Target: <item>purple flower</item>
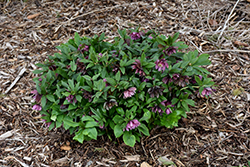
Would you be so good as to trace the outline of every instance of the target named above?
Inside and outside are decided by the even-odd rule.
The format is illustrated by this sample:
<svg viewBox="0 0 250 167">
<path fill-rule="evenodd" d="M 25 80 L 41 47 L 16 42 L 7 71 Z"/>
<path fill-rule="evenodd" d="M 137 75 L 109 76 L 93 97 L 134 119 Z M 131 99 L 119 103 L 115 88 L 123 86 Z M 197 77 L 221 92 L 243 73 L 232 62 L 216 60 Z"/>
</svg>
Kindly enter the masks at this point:
<svg viewBox="0 0 250 167">
<path fill-rule="evenodd" d="M 142 82 L 148 82 L 150 80 L 146 78 L 144 78 L 143 77 Z"/>
<path fill-rule="evenodd" d="M 33 110 L 40 111 L 42 110 L 42 107 L 40 105 L 36 104 L 32 107 Z"/>
<path fill-rule="evenodd" d="M 76 63 L 77 67 L 78 72 L 79 71 L 83 74 L 85 74 L 87 72 L 85 64 L 82 62 L 79 61 L 82 59 L 77 59 Z"/>
<path fill-rule="evenodd" d="M 159 60 L 158 60 L 154 63 L 156 64 L 155 68 L 159 71 L 163 71 L 167 68 L 165 67 L 169 68 L 169 66 L 166 60 L 165 59 L 161 59 Z"/>
<path fill-rule="evenodd" d="M 171 46 L 167 48 L 164 52 L 168 55 L 170 55 L 177 52 L 177 49 L 178 47 Z"/>
<path fill-rule="evenodd" d="M 172 82 L 172 79 L 169 77 L 165 77 L 161 80 L 164 81 L 162 82 L 166 84 Z"/>
<path fill-rule="evenodd" d="M 134 32 L 133 31 L 130 35 L 131 39 L 134 40 L 140 39 L 141 37 L 140 33 Z"/>
<path fill-rule="evenodd" d="M 109 110 L 114 106 L 118 106 L 118 105 L 115 99 L 111 99 L 107 102 L 105 102 L 103 107 L 107 110 Z"/>
<path fill-rule="evenodd" d="M 78 47 L 78 51 L 84 52 L 85 51 L 89 51 L 89 46 L 88 45 L 84 45 L 80 44 Z"/>
<path fill-rule="evenodd" d="M 37 79 L 41 82 L 42 80 L 42 78 Z"/>
<path fill-rule="evenodd" d="M 200 95 L 199 91 L 197 95 L 199 97 L 205 98 L 203 97 L 211 95 L 214 90 L 215 92 L 215 90 L 208 87 L 209 88 L 204 88 L 204 89 Z"/>
<path fill-rule="evenodd" d="M 89 92 L 88 91 L 84 91 L 83 94 L 83 98 L 88 99 L 89 102 L 93 101 L 92 100 L 92 94 Z"/>
<path fill-rule="evenodd" d="M 127 124 L 125 129 L 123 129 L 124 132 L 126 128 L 126 131 L 129 131 L 136 128 L 140 125 L 140 122 L 136 119 L 129 121 L 128 124 Z"/>
<path fill-rule="evenodd" d="M 52 71 L 54 71 L 58 68 L 54 65 L 52 65 L 48 68 Z"/>
<path fill-rule="evenodd" d="M 33 97 L 37 103 L 41 100 L 42 96 L 42 95 L 37 92 L 37 90 L 34 90 L 30 92 L 36 96 Z"/>
<path fill-rule="evenodd" d="M 153 38 L 150 34 L 148 37 L 148 38 L 152 39 Z"/>
<path fill-rule="evenodd" d="M 72 102 L 76 103 L 77 101 L 75 97 L 73 96 L 75 95 L 68 95 L 70 96 L 66 97 L 66 101 L 67 99 L 69 103 L 74 103 Z"/>
<path fill-rule="evenodd" d="M 169 101 L 165 100 L 161 102 L 162 105 L 166 107 L 170 105 L 172 106 L 170 107 L 174 107 L 175 106 L 170 104 L 173 104 Z M 167 113 L 165 114 L 169 114 L 173 112 L 172 111 L 170 108 L 167 108 L 165 112 Z"/>
<path fill-rule="evenodd" d="M 177 80 L 180 76 L 180 74 L 173 74 L 172 78 L 173 80 Z"/>
<path fill-rule="evenodd" d="M 104 55 L 101 53 L 97 54 L 102 57 Z"/>
<path fill-rule="evenodd" d="M 60 105 L 60 109 L 62 110 L 67 108 L 67 105 L 62 105 L 64 104 Z"/>
<path fill-rule="evenodd" d="M 145 76 L 145 72 L 143 70 L 141 66 L 141 64 L 140 60 L 136 59 L 134 63 L 132 64 L 135 64 L 131 66 L 133 70 L 134 68 L 136 70 L 135 73 L 137 73 L 141 76 Z"/>
<path fill-rule="evenodd" d="M 124 91 L 124 95 L 123 98 L 125 99 L 129 97 L 131 97 L 135 94 L 136 88 L 134 87 L 129 88 L 128 90 Z"/>
<path fill-rule="evenodd" d="M 157 112 L 160 114 L 164 113 L 163 112 L 163 111 L 159 106 L 155 105 L 155 107 L 152 107 L 152 112 L 158 113 Z"/>
</svg>

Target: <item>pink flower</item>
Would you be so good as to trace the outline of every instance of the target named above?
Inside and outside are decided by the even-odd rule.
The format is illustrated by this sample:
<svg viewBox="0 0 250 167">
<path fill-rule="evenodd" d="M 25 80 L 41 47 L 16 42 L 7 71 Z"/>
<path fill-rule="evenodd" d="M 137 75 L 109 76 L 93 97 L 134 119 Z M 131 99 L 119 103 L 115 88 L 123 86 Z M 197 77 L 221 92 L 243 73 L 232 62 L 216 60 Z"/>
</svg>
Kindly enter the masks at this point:
<svg viewBox="0 0 250 167">
<path fill-rule="evenodd" d="M 160 114 L 164 113 L 163 112 L 163 111 L 159 106 L 155 105 L 156 106 L 152 108 L 152 112 L 156 113 L 157 112 Z"/>
<path fill-rule="evenodd" d="M 204 89 L 200 95 L 198 91 L 198 95 L 196 96 L 204 98 L 206 96 L 207 96 L 211 95 L 214 90 L 208 87 L 209 88 L 204 88 Z"/>
<path fill-rule="evenodd" d="M 165 59 L 162 59 L 158 60 L 155 62 L 156 66 L 155 67 L 158 71 L 162 71 L 162 72 L 167 68 L 165 67 L 169 68 L 169 66 L 166 60 Z"/>
<path fill-rule="evenodd" d="M 76 103 L 77 102 L 76 98 L 72 95 L 68 95 L 70 96 L 66 97 L 66 101 L 67 99 L 69 103 L 74 103 L 72 102 Z"/>
<path fill-rule="evenodd" d="M 173 107 L 175 106 L 170 104 L 173 104 L 169 101 L 165 100 L 161 102 L 162 105 L 166 107 L 167 106 L 171 105 L 171 107 Z M 167 108 L 165 112 L 167 113 L 165 114 L 169 114 L 173 112 L 172 111 L 170 108 Z"/>
<path fill-rule="evenodd" d="M 128 124 L 127 124 L 125 129 L 123 129 L 124 132 L 126 128 L 126 132 L 127 131 L 137 128 L 140 124 L 140 122 L 136 119 L 129 121 Z"/>
<path fill-rule="evenodd" d="M 153 38 L 150 34 L 148 37 L 148 38 L 152 39 Z"/>
<path fill-rule="evenodd" d="M 42 110 L 42 107 L 40 105 L 36 104 L 32 107 L 33 110 L 40 111 Z"/>
<path fill-rule="evenodd" d="M 139 59 L 136 59 L 134 63 L 132 64 L 135 64 L 131 66 L 133 70 L 134 68 L 136 70 L 135 73 L 139 73 L 140 76 L 145 76 L 145 72 L 143 70 L 141 66 L 141 63 Z"/>
<path fill-rule="evenodd" d="M 134 87 L 129 88 L 128 90 L 124 91 L 124 97 L 123 98 L 125 99 L 129 97 L 131 97 L 135 94 L 136 88 Z"/>
<path fill-rule="evenodd" d="M 30 92 L 36 96 L 33 97 L 37 103 L 41 100 L 42 96 L 43 95 L 41 95 L 36 91 L 38 90 L 34 90 Z"/>
<path fill-rule="evenodd" d="M 134 32 L 133 31 L 130 35 L 131 39 L 134 40 L 140 39 L 141 37 L 140 33 Z"/>
<path fill-rule="evenodd" d="M 162 82 L 166 84 L 172 82 L 172 79 L 169 77 L 165 77 L 161 80 L 164 81 Z"/>
</svg>

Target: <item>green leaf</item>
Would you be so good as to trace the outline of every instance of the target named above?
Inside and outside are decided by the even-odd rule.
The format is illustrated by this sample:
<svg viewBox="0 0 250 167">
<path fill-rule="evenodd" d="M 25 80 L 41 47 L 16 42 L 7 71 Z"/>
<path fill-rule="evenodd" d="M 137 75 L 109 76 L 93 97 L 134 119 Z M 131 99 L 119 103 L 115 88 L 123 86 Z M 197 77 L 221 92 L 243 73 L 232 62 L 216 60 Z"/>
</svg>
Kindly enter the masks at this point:
<svg viewBox="0 0 250 167">
<path fill-rule="evenodd" d="M 189 110 L 188 104 L 184 101 L 181 101 L 182 106 L 183 106 L 186 111 L 190 111 Z"/>
<path fill-rule="evenodd" d="M 124 73 L 125 75 L 125 67 L 120 67 L 120 69 L 123 75 Z"/>
<path fill-rule="evenodd" d="M 49 101 L 54 102 L 55 102 L 55 99 L 53 95 L 46 95 L 46 97 Z"/>
<path fill-rule="evenodd" d="M 41 101 L 41 107 L 44 108 L 46 104 L 46 97 L 44 96 L 42 96 Z"/>
<path fill-rule="evenodd" d="M 87 116 L 83 116 L 81 119 L 81 121 L 84 121 L 82 122 L 87 121 L 93 121 L 95 120 L 91 117 L 86 115 Z"/>
<path fill-rule="evenodd" d="M 116 116 L 113 118 L 114 123 L 118 124 L 119 123 L 123 122 L 124 118 L 118 115 L 114 115 Z"/>
<path fill-rule="evenodd" d="M 55 123 L 53 121 L 49 127 L 49 131 L 53 129 L 55 127 Z"/>
<path fill-rule="evenodd" d="M 194 101 L 190 99 L 186 99 L 185 101 L 188 105 L 195 106 L 195 102 Z"/>
<path fill-rule="evenodd" d="M 148 64 L 143 67 L 150 69 L 154 67 L 155 67 L 156 64 L 152 62 L 149 62 Z"/>
<path fill-rule="evenodd" d="M 75 33 L 74 39 L 77 46 L 79 46 L 81 43 L 79 34 L 76 32 Z"/>
<path fill-rule="evenodd" d="M 123 131 L 120 125 L 116 125 L 114 128 L 114 133 L 117 139 L 118 138 L 123 134 Z"/>
<path fill-rule="evenodd" d="M 124 66 L 128 66 L 134 63 L 135 61 L 136 60 L 132 59 L 127 62 L 126 63 Z"/>
<path fill-rule="evenodd" d="M 78 132 L 76 132 L 74 137 L 73 140 L 75 140 L 81 143 L 83 143 L 84 139 L 83 129 L 79 129 L 81 130 L 78 130 Z"/>
<path fill-rule="evenodd" d="M 120 71 L 118 71 L 115 76 L 115 78 L 119 83 L 121 76 Z"/>
<path fill-rule="evenodd" d="M 89 132 L 88 136 L 93 139 L 97 140 L 97 133 L 98 135 L 96 128 L 89 128 L 85 130 L 88 130 L 88 134 Z"/>
<path fill-rule="evenodd" d="M 211 63 L 209 59 L 207 58 L 209 58 L 209 54 L 201 54 L 198 58 L 198 59 L 194 65 L 200 65 L 198 66 L 205 65 L 209 65 Z"/>
<path fill-rule="evenodd" d="M 123 108 L 119 107 L 117 107 L 116 110 L 118 114 L 123 115 L 124 115 L 124 111 Z"/>
<path fill-rule="evenodd" d="M 174 98 L 171 100 L 171 102 L 173 105 L 177 103 L 179 100 L 180 99 Z"/>
<path fill-rule="evenodd" d="M 139 119 L 140 122 L 144 121 L 148 122 L 148 121 L 151 117 L 151 112 L 147 109 L 143 109 L 144 113 L 142 118 Z"/>
<path fill-rule="evenodd" d="M 111 84 L 113 86 L 115 86 L 117 84 L 115 80 L 112 78 L 106 78 L 107 82 Z"/>
<path fill-rule="evenodd" d="M 125 144 L 131 147 L 134 147 L 136 140 L 135 136 L 130 133 L 131 132 L 125 131 L 123 135 L 123 140 Z"/>
<path fill-rule="evenodd" d="M 172 39 L 172 40 L 174 43 L 177 39 L 179 35 L 179 32 L 175 33 Z"/>
<path fill-rule="evenodd" d="M 93 91 L 92 90 L 90 86 L 82 86 L 81 88 L 89 92 Z"/>
<path fill-rule="evenodd" d="M 145 124 L 141 124 L 138 128 L 140 132 L 142 132 L 144 135 L 149 136 L 149 131 Z"/>
<path fill-rule="evenodd" d="M 88 121 L 85 126 L 87 128 L 97 127 L 96 126 L 98 127 L 99 125 L 100 124 L 95 121 Z"/>
<path fill-rule="evenodd" d="M 43 73 L 43 70 L 37 70 L 37 69 L 33 71 L 34 74 L 38 74 Z"/>
<path fill-rule="evenodd" d="M 91 77 L 87 75 L 84 75 L 83 78 L 89 81 L 91 81 Z"/>
<path fill-rule="evenodd" d="M 77 101 L 81 102 L 82 98 L 82 96 L 78 95 L 76 95 L 76 97 Z"/>
<path fill-rule="evenodd" d="M 72 110 L 77 108 L 77 106 L 72 104 L 70 104 L 68 108 L 68 110 Z"/>
<path fill-rule="evenodd" d="M 65 124 L 66 124 L 71 127 L 78 127 L 79 125 L 79 123 L 75 122 L 68 117 L 65 117 L 63 121 L 64 123 Z"/>
</svg>

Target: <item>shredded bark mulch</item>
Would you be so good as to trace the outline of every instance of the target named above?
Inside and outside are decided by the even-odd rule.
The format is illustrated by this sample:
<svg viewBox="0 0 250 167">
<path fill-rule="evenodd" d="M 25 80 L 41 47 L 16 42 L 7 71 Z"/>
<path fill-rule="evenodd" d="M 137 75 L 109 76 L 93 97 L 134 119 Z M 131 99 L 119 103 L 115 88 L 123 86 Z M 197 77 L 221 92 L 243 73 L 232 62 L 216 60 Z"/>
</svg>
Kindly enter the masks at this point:
<svg viewBox="0 0 250 167">
<path fill-rule="evenodd" d="M 162 166 L 162 157 L 167 161 L 171 161 L 178 167 L 188 166 L 192 167 L 205 166 L 246 166 L 250 160 L 250 109 L 249 105 L 250 97 L 250 1 L 246 0 L 213 0 L 209 1 L 195 0 L 189 1 L 185 0 L 157 1 L 89 0 L 82 1 L 78 0 L 1 0 L 0 5 L 0 166 L 21 166 L 25 167 L 32 166 L 74 166 L 78 167 L 107 166 L 139 166 L 143 167 L 152 166 Z M 141 143 L 137 143 L 134 148 L 128 147 L 118 139 L 111 140 L 104 136 L 92 141 L 81 144 L 74 141 L 68 131 L 61 129 L 49 131 L 40 118 L 40 114 L 32 110 L 32 96 L 31 91 L 36 88 L 32 79 L 36 76 L 31 72 L 37 68 L 34 64 L 44 61 L 48 55 L 52 55 L 57 51 L 55 47 L 73 37 L 76 31 L 82 36 L 90 36 L 104 32 L 110 42 L 118 35 L 117 29 L 134 28 L 140 25 L 143 30 L 153 29 L 167 36 L 180 31 L 180 39 L 190 46 L 189 50 L 198 50 L 200 54 L 209 52 L 212 64 L 206 67 L 211 73 L 210 75 L 217 84 L 216 92 L 208 99 L 197 99 L 196 106 L 192 108 L 187 117 L 180 120 L 178 128 L 168 129 L 161 127 L 157 127 L 150 131 L 150 137 L 142 137 Z"/>
</svg>

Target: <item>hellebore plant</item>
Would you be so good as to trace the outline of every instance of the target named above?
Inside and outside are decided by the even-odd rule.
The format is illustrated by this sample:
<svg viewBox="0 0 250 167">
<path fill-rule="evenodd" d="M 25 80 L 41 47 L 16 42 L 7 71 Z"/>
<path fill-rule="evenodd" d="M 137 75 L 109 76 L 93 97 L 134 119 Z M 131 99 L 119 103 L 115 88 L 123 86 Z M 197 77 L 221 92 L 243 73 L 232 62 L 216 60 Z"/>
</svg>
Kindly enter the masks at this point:
<svg viewBox="0 0 250 167">
<path fill-rule="evenodd" d="M 34 96 L 34 104 L 33 109 L 39 111 L 50 130 L 54 128 L 62 127 L 75 134 L 74 139 L 81 143 L 86 140 L 97 139 L 97 136 L 106 135 L 111 139 L 122 137 L 125 144 L 133 147 L 136 141 L 140 142 L 141 135 L 149 135 L 149 130 L 156 126 L 164 126 L 168 128 L 172 128 L 178 125 L 178 120 L 182 117 L 186 117 L 186 112 L 190 111 L 189 106 L 195 106 L 195 97 L 200 98 L 211 96 L 213 90 L 212 87 L 214 83 L 208 76 L 209 72 L 202 66 L 209 65 L 208 54 L 204 54 L 198 55 L 198 51 L 188 52 L 181 52 L 188 47 L 181 41 L 176 42 L 178 36 L 178 32 L 172 37 L 168 37 L 158 34 L 154 31 L 143 31 L 138 28 L 127 33 L 127 30 L 117 30 L 120 36 L 115 38 L 113 43 L 105 42 L 104 34 L 90 38 L 88 37 L 80 37 L 76 32 L 74 39 L 70 39 L 68 42 L 57 47 L 61 51 L 53 56 L 49 56 L 46 62 L 35 64 L 41 69 L 33 70 L 37 77 L 33 79 L 36 84 L 36 89 L 31 92 Z"/>
</svg>

